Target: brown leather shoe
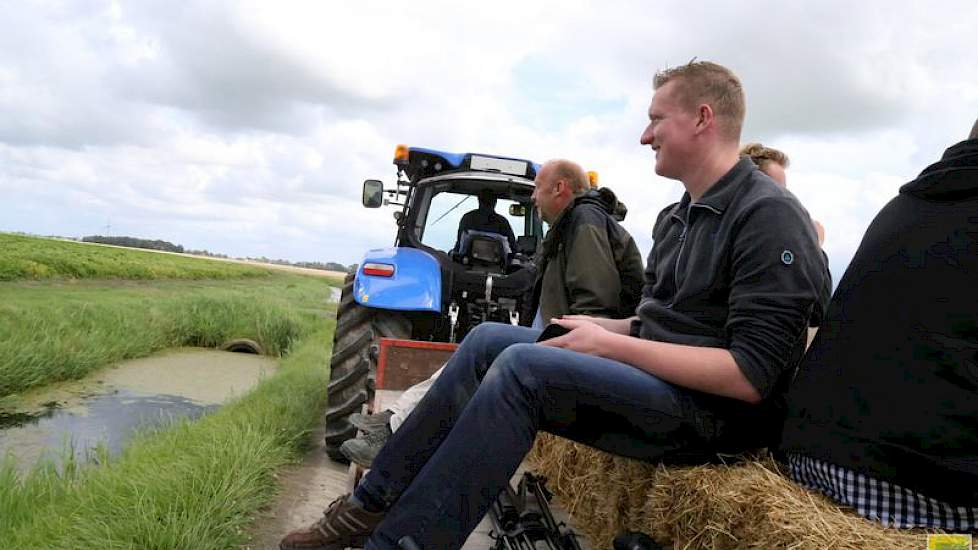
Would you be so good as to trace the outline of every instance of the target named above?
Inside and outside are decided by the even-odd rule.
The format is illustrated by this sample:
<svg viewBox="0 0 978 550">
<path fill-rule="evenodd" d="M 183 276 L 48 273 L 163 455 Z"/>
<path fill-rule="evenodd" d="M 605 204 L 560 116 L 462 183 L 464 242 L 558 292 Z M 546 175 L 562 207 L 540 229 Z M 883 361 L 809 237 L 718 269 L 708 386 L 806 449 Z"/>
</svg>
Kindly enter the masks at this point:
<svg viewBox="0 0 978 550">
<path fill-rule="evenodd" d="M 295 531 L 283 538 L 279 546 L 281 550 L 342 550 L 349 547 L 361 548 L 385 515 L 383 512 L 373 513 L 349 501 L 350 494 L 345 494 L 333 501 L 324 513 L 324 517 L 306 529 Z"/>
</svg>

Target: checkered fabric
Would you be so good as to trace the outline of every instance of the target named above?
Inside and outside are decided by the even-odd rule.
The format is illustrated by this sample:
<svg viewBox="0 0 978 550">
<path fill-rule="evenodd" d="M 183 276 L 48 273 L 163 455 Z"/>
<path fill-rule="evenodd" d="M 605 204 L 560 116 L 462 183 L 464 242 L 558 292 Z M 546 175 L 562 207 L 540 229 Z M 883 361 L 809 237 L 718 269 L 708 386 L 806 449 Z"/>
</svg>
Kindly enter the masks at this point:
<svg viewBox="0 0 978 550">
<path fill-rule="evenodd" d="M 791 478 L 801 486 L 822 493 L 842 505 L 853 508 L 861 516 L 880 522 L 883 526 L 898 528 L 936 528 L 951 532 L 966 532 L 978 530 L 978 508 L 956 507 L 888 482 L 880 480 L 825 462 L 801 455 L 788 454 L 788 464 Z"/>
</svg>

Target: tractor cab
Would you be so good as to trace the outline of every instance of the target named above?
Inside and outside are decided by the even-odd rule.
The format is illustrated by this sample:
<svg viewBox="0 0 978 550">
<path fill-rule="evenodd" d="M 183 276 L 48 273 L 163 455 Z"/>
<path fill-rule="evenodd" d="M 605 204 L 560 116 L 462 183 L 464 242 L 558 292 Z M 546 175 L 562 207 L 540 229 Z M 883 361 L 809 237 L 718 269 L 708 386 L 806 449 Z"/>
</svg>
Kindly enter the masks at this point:
<svg viewBox="0 0 978 550">
<path fill-rule="evenodd" d="M 532 204 L 533 181 L 539 166 L 529 161 L 469 153 L 455 154 L 428 149 L 399 147 L 394 155 L 399 177 L 395 189 L 383 190 L 381 181 L 369 180 L 364 184 L 364 206 L 398 205 L 404 208 L 395 214 L 399 228 L 395 246 L 407 246 L 444 252 L 461 264 L 486 267 L 486 253 L 495 256 L 489 263 L 494 265 L 498 258 L 501 271 L 509 271 L 522 265 L 527 256 L 532 256 L 542 236 L 543 226 Z M 492 215 L 486 212 L 480 198 L 490 197 L 495 224 L 464 230 L 466 217 L 485 218 Z M 496 251 L 495 240 L 506 252 Z M 505 223 L 509 227 L 499 227 L 499 223 Z"/>
<path fill-rule="evenodd" d="M 378 179 L 365 181 L 362 200 L 365 207 L 400 206 L 394 214 L 398 229 L 393 248 L 368 251 L 354 282 L 354 299 L 363 306 L 400 311 L 412 318 L 414 338 L 441 341 L 459 341 L 474 325 L 487 320 L 528 325 L 532 322 L 531 299 L 535 273 L 533 258 L 545 230 L 531 199 L 538 164 L 522 159 L 470 153 L 452 153 L 430 149 L 397 146 L 394 161 L 399 176 L 395 188 L 386 190 Z"/>
</svg>

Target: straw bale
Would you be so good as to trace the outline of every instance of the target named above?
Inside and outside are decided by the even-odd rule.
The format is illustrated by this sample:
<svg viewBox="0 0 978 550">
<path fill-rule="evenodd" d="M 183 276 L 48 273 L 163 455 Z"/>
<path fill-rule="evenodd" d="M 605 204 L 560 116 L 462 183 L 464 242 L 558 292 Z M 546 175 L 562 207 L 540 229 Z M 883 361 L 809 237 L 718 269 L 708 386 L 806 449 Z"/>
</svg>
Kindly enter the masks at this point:
<svg viewBox="0 0 978 550">
<path fill-rule="evenodd" d="M 827 498 L 793 484 L 773 459 L 746 460 L 731 464 L 682 467 L 655 465 L 615 456 L 541 432 L 529 457 L 533 469 L 548 479 L 548 486 L 570 513 L 574 527 L 588 537 L 593 548 L 608 548 L 614 536 L 625 529 L 644 531 L 663 544 L 673 543 L 675 549 L 813 549 L 926 549 L 926 531 L 887 529 L 831 502 Z"/>
</svg>

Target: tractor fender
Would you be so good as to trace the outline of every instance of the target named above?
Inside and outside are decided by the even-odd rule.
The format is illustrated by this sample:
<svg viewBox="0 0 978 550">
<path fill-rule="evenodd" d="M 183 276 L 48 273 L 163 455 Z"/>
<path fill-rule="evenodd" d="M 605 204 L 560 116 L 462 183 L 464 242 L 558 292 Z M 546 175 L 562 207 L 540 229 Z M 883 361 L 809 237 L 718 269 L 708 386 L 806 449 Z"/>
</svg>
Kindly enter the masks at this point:
<svg viewBox="0 0 978 550">
<path fill-rule="evenodd" d="M 359 266 L 354 281 L 354 300 L 361 305 L 372 308 L 403 311 L 429 311 L 438 313 L 442 312 L 441 295 L 441 268 L 436 258 L 427 252 L 413 248 L 395 247 L 368 251 Z M 394 273 L 389 276 L 365 274 L 365 268 L 369 268 L 372 264 L 380 264 L 394 267 Z"/>
</svg>

